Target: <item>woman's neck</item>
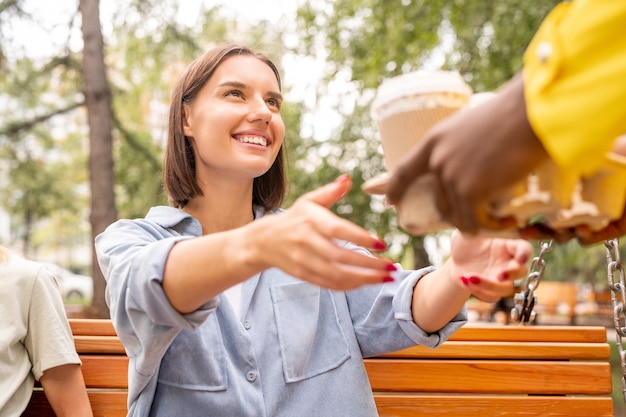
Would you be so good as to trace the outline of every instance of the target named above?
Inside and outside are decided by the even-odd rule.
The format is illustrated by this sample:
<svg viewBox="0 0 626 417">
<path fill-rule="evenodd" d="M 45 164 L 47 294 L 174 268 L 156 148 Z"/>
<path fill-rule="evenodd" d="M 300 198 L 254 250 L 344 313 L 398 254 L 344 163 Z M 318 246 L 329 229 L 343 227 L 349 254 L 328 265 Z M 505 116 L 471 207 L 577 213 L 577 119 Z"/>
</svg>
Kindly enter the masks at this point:
<svg viewBox="0 0 626 417">
<path fill-rule="evenodd" d="M 205 191 L 205 195 L 190 200 L 183 210 L 191 215 L 201 223 L 203 234 L 216 233 L 244 226 L 254 220 L 254 215 L 252 205 L 252 195 L 251 191 L 238 194 L 228 193 L 213 193 Z"/>
</svg>

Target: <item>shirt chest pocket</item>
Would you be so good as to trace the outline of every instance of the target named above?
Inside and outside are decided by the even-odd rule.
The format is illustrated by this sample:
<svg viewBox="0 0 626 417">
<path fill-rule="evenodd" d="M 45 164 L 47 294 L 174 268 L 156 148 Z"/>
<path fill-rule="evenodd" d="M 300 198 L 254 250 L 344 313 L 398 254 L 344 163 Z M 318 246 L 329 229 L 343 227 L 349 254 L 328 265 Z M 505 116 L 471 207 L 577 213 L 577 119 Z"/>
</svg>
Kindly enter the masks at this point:
<svg viewBox="0 0 626 417">
<path fill-rule="evenodd" d="M 159 383 L 184 389 L 206 391 L 216 391 L 225 390 L 228 385 L 225 348 L 216 315 L 212 314 L 196 331 L 183 330 L 178 335 L 162 359 L 158 379 Z"/>
<path fill-rule="evenodd" d="M 350 352 L 346 338 L 341 325 L 337 308 L 331 293 L 306 283 L 295 283 L 285 285 L 270 287 L 284 376 L 287 383 L 300 381 L 329 371 L 338 367 L 350 358 Z"/>
</svg>

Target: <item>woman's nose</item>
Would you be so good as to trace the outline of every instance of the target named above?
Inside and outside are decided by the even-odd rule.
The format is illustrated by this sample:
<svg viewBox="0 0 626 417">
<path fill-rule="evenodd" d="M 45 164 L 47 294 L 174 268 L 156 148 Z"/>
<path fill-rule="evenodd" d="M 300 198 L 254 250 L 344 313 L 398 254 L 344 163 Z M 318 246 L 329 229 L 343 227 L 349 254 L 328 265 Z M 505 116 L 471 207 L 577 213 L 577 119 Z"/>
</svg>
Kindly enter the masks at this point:
<svg viewBox="0 0 626 417">
<path fill-rule="evenodd" d="M 272 117 L 272 113 L 264 99 L 254 100 L 251 104 L 251 108 L 249 113 L 248 118 L 250 122 L 262 122 L 267 125 L 268 125 Z"/>
</svg>

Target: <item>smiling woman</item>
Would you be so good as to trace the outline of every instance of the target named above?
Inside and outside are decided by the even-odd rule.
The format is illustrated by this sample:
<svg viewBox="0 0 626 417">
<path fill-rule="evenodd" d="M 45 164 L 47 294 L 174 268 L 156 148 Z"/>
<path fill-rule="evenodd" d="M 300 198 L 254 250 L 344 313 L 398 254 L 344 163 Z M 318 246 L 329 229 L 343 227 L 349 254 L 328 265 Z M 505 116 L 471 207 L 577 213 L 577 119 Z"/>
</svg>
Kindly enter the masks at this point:
<svg viewBox="0 0 626 417">
<path fill-rule="evenodd" d="M 260 202 L 260 193 L 253 193 L 253 204 L 259 204 L 268 209 L 276 209 L 283 200 L 285 181 L 283 143 L 285 128 L 280 112 L 282 102 L 280 76 L 274 64 L 263 56 L 252 54 L 241 54 L 235 48 L 229 55 L 219 56 L 214 60 L 198 59 L 187 68 L 173 94 L 181 99 L 172 101 L 169 130 L 170 138 L 167 145 L 164 170 L 164 183 L 171 204 L 192 213 L 199 209 L 193 206 L 205 204 L 202 200 L 193 201 L 194 197 L 212 193 L 221 194 L 222 190 L 213 188 L 217 183 L 213 181 L 199 182 L 206 178 L 226 178 L 239 181 L 253 179 L 256 186 L 252 189 L 265 188 L 275 190 L 266 196 L 270 198 Z M 239 146 L 244 143 L 250 143 L 250 138 L 259 138 L 265 140 L 265 146 Z M 226 172 L 231 173 L 226 177 L 222 176 Z"/>
<path fill-rule="evenodd" d="M 384 250 L 386 245 L 368 231 L 334 214 L 328 209 L 350 191 L 351 179 L 346 175 L 299 198 L 288 211 L 280 208 L 286 188 L 284 144 L 285 128 L 281 114 L 281 85 L 278 70 L 266 56 L 243 46 L 223 45 L 201 55 L 184 70 L 171 97 L 168 142 L 166 147 L 163 180 L 171 207 L 153 207 L 144 219 L 116 221 L 95 239 L 98 260 L 107 282 L 107 300 L 115 330 L 129 353 L 129 416 L 214 415 L 261 416 L 323 415 L 328 416 L 376 416 L 376 408 L 362 357 L 398 350 L 418 343 L 435 348 L 467 320 L 464 305 L 470 294 L 492 301 L 509 291 L 505 279 L 524 276 L 531 247 L 526 241 L 470 240 L 453 234 L 451 259 L 438 271 L 431 267 L 415 271 L 399 271 L 392 261 L 369 252 Z"/>
</svg>

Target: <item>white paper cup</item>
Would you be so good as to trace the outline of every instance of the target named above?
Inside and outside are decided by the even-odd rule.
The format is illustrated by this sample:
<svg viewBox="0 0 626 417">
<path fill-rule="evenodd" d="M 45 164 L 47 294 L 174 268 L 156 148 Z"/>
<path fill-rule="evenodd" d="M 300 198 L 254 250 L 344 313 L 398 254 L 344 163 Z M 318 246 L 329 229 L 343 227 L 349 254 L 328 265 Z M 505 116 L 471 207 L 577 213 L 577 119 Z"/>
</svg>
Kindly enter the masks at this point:
<svg viewBox="0 0 626 417">
<path fill-rule="evenodd" d="M 371 115 L 378 125 L 387 169 L 387 173 L 364 183 L 364 190 L 373 193 L 380 193 L 383 189 L 387 175 L 395 170 L 400 160 L 417 145 L 427 131 L 436 124 L 467 105 L 472 95 L 472 90 L 457 72 L 437 71 L 417 71 L 392 78 L 382 83 L 379 87 L 371 108 Z M 410 185 L 402 200 L 396 207 L 399 223 L 406 230 L 414 235 L 418 235 L 451 227 L 448 223 L 443 222 L 435 204 L 431 176 L 420 177 Z"/>
<path fill-rule="evenodd" d="M 377 121 L 386 164 L 388 173 L 394 171 L 400 159 L 406 155 L 422 138 L 431 127 L 468 104 L 472 93 L 471 89 L 456 72 L 439 71 L 417 71 L 392 78 L 385 81 L 379 87 L 371 108 L 371 116 Z"/>
</svg>

